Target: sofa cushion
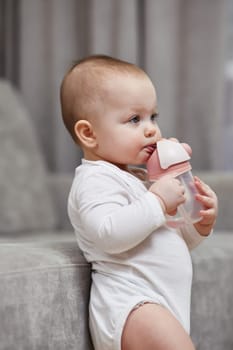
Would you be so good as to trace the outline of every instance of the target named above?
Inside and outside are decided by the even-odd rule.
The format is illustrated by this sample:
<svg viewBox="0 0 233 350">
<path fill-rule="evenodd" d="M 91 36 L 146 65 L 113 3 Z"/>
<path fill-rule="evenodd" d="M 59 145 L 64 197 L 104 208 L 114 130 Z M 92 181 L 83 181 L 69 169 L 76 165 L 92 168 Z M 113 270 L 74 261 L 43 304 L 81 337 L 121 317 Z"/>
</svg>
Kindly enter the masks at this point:
<svg viewBox="0 0 233 350">
<path fill-rule="evenodd" d="M 197 350 L 233 350 L 233 284 L 233 237 L 232 232 L 224 232 L 218 231 L 205 240 L 202 244 L 192 251 L 192 256 L 194 271 L 192 291 L 191 320 L 191 335 L 194 341 Z"/>
<path fill-rule="evenodd" d="M 0 80 L 0 152 L 1 156 L 0 187 L 1 198 L 0 205 L 0 232 L 6 232 L 10 233 L 27 230 L 48 229 L 54 228 L 56 224 L 56 217 L 51 196 L 46 183 L 46 173 L 44 161 L 43 161 L 30 118 L 17 91 L 5 80 Z"/>
<path fill-rule="evenodd" d="M 30 241 L 28 237 L 22 238 L 18 242 L 4 243 L 0 240 L 0 254 L 1 258 L 0 271 L 0 313 L 1 317 L 0 338 L 0 350 L 23 350 L 27 349 L 68 350 L 92 350 L 88 327 L 88 307 L 90 283 L 90 266 L 85 260 L 77 245 L 74 235 L 68 232 L 64 232 L 56 237 L 53 232 L 44 234 L 38 233 L 37 241 Z"/>
</svg>

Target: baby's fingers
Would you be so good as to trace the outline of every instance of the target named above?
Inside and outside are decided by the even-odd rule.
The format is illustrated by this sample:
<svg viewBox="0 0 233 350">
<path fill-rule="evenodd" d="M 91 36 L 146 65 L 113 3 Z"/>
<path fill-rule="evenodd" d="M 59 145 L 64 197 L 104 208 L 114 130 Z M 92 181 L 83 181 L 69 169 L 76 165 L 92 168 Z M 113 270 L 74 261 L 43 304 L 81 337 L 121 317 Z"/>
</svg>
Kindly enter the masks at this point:
<svg viewBox="0 0 233 350">
<path fill-rule="evenodd" d="M 207 195 L 208 197 L 212 197 L 214 193 L 208 185 L 206 184 L 196 176 L 194 178 L 195 181 L 195 185 L 200 194 Z"/>
<path fill-rule="evenodd" d="M 201 202 L 204 207 L 208 209 L 209 208 L 214 208 L 216 207 L 215 198 L 207 196 L 200 194 L 196 194 L 196 199 L 200 202 Z"/>
<path fill-rule="evenodd" d="M 202 217 L 201 223 L 204 225 L 213 225 L 215 223 L 216 219 L 217 215 L 216 217 L 216 212 L 214 208 L 211 208 L 206 210 L 202 210 L 201 209 L 200 214 Z"/>
<path fill-rule="evenodd" d="M 197 177 L 195 175 L 195 185 L 199 193 L 200 194 L 213 199 L 213 202 L 212 202 L 217 208 L 218 202 L 218 200 L 216 195 L 214 191 L 206 184 Z"/>
</svg>

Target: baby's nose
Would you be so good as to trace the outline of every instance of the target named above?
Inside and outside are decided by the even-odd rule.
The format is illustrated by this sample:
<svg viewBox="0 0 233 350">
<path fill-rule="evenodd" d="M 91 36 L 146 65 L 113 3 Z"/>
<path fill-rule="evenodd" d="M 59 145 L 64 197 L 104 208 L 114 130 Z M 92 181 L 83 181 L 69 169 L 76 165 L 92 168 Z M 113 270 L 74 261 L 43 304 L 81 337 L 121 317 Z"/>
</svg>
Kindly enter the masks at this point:
<svg viewBox="0 0 233 350">
<path fill-rule="evenodd" d="M 151 124 L 146 127 L 144 132 L 146 137 L 150 137 L 155 135 L 154 134 L 156 133 L 156 127 L 152 124 Z"/>
</svg>

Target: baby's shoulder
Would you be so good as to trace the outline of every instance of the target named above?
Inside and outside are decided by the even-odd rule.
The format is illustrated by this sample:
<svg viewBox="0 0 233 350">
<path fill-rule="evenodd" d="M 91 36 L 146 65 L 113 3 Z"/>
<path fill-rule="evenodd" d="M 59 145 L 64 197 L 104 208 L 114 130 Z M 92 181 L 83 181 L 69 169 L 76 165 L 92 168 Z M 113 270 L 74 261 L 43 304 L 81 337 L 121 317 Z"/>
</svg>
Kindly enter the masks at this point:
<svg viewBox="0 0 233 350">
<path fill-rule="evenodd" d="M 77 167 L 75 173 L 75 182 L 79 184 L 84 184 L 86 183 L 95 185 L 95 186 L 103 184 L 105 185 L 110 184 L 113 182 L 120 182 L 120 181 L 122 177 L 122 171 L 115 166 L 114 166 L 110 163 L 103 161 L 98 161 L 94 162 L 86 162 Z"/>
</svg>

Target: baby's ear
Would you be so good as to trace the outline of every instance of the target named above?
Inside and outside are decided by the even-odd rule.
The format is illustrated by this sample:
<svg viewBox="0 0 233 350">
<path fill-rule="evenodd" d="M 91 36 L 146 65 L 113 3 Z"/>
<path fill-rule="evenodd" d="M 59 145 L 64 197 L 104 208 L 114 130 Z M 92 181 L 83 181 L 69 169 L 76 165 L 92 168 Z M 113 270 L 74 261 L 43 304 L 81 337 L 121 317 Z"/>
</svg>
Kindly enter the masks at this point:
<svg viewBox="0 0 233 350">
<path fill-rule="evenodd" d="M 88 148 L 92 148 L 96 146 L 96 139 L 95 132 L 94 132 L 92 124 L 89 121 L 85 120 L 80 120 L 76 122 L 74 128 L 75 133 L 78 138 L 83 145 Z"/>
</svg>

